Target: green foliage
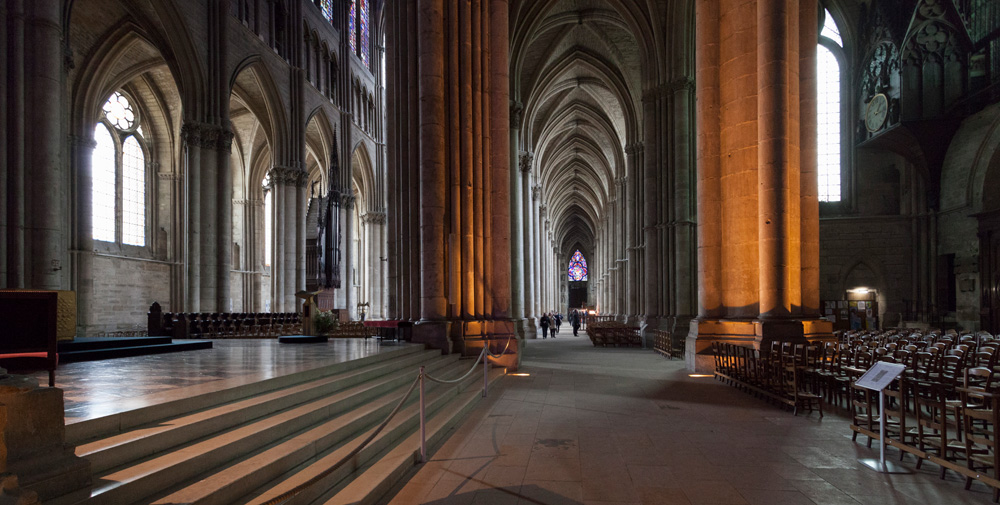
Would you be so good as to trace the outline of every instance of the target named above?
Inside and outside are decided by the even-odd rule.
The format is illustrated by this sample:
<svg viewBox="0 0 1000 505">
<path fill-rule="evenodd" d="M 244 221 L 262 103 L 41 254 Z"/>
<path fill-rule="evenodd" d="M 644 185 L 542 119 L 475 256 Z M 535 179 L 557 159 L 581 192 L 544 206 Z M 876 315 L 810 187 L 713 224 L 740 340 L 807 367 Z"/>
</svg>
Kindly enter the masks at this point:
<svg viewBox="0 0 1000 505">
<path fill-rule="evenodd" d="M 325 335 L 335 331 L 339 328 L 339 321 L 336 315 L 331 311 L 318 311 L 315 317 L 315 321 L 314 322 L 316 331 L 320 335 Z"/>
</svg>

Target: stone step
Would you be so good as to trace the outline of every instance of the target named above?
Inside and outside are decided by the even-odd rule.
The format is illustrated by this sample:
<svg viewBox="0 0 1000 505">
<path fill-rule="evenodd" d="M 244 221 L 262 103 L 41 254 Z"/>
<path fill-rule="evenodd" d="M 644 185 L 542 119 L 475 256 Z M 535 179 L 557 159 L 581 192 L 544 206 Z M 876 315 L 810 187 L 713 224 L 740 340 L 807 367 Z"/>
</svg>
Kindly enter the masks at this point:
<svg viewBox="0 0 1000 505">
<path fill-rule="evenodd" d="M 265 416 L 227 430 L 130 463 L 96 475 L 90 497 L 81 503 L 91 505 L 122 505 L 149 502 L 150 497 L 190 480 L 199 478 L 246 456 L 301 432 L 308 432 L 310 428 L 346 410 L 349 416 L 356 416 L 359 408 L 363 411 L 369 408 L 364 403 L 378 404 L 378 395 L 382 381 L 376 381 L 375 385 L 365 383 L 329 396 Z M 428 366 L 446 371 L 455 360 L 438 354 Z M 415 376 L 415 366 L 394 375 L 402 375 L 402 381 L 397 377 L 387 380 L 391 384 L 408 381 L 405 375 Z M 306 447 L 316 444 L 316 440 L 299 440 Z"/>
<path fill-rule="evenodd" d="M 78 446 L 100 439 L 120 434 L 141 426 L 167 422 L 175 418 L 240 400 L 305 383 L 333 375 L 359 369 L 388 360 L 402 357 L 409 354 L 425 352 L 422 345 L 404 345 L 363 358 L 347 361 L 258 381 L 237 378 L 228 381 L 228 387 L 220 388 L 213 386 L 213 390 L 194 394 L 185 398 L 169 400 L 132 410 L 68 424 L 66 430 L 67 443 Z"/>
<path fill-rule="evenodd" d="M 212 340 L 180 340 L 175 342 L 147 345 L 140 345 L 124 347 L 99 348 L 95 349 L 59 352 L 59 362 L 64 363 L 101 360 L 175 352 L 199 350 L 212 348 Z"/>
<path fill-rule="evenodd" d="M 419 404 L 415 402 L 403 408 L 384 430 L 366 447 L 340 468 L 282 503 L 286 505 L 301 505 L 324 502 L 350 487 L 352 493 L 370 493 L 372 503 L 394 485 L 402 475 L 416 464 L 419 457 Z M 461 420 L 461 416 L 481 398 L 482 375 L 477 369 L 471 376 L 457 385 L 449 385 L 441 389 L 435 385 L 434 391 L 426 394 L 427 435 L 429 446 L 439 440 L 451 426 Z M 298 468 L 282 479 L 271 482 L 256 491 L 250 500 L 244 498 L 236 503 L 250 505 L 263 505 L 323 473 L 345 457 L 374 431 L 374 427 L 344 446 L 321 456 L 303 468 Z M 463 375 L 472 362 L 463 359 L 462 365 L 451 374 L 434 372 L 433 375 L 448 378 Z M 386 458 L 393 462 L 387 466 L 401 468 L 383 475 L 376 473 L 387 468 Z M 491 383 L 503 376 L 502 369 L 491 370 Z M 409 454 L 408 459 L 400 458 L 400 454 Z M 198 505 L 219 505 L 212 502 Z M 433 383 L 428 382 L 426 387 L 430 388 Z M 376 468 L 370 473 L 365 469 Z M 399 450 L 401 441 L 405 447 Z"/>
<path fill-rule="evenodd" d="M 398 485 L 401 480 L 420 462 L 420 431 L 415 431 L 381 456 L 344 486 L 311 502 L 311 505 L 373 505 Z M 481 387 L 472 387 L 458 395 L 433 417 L 427 420 L 426 433 L 426 444 L 428 448 L 428 458 L 430 458 L 431 448 L 443 442 L 444 438 L 464 419 L 466 415 L 482 398 L 482 378 L 478 375 L 476 382 Z M 503 369 L 498 368 L 490 371 L 490 388 L 498 390 L 498 382 L 504 375 Z"/>
<path fill-rule="evenodd" d="M 219 505 L 237 503 L 262 503 L 277 497 L 328 468 L 358 447 L 383 421 L 400 400 L 410 383 L 378 402 L 329 421 L 306 432 L 274 445 L 248 458 L 238 462 L 191 485 L 162 496 L 150 503 L 161 505 L 176 504 Z M 316 496 L 347 477 L 355 470 L 415 430 L 418 407 L 416 390 L 409 397 L 408 404 L 364 450 L 335 472 L 312 487 L 305 494 L 294 497 L 294 503 L 300 503 L 309 493 Z M 458 385 L 435 385 L 427 390 L 426 410 L 430 416 L 448 405 L 455 397 L 459 389 L 470 384 L 468 380 Z M 462 375 L 470 364 L 464 361 L 444 369 L 434 370 L 433 373 L 448 376 Z"/>
<path fill-rule="evenodd" d="M 75 453 L 90 460 L 95 475 L 138 459 L 152 456 L 175 447 L 303 403 L 335 394 L 349 388 L 354 388 L 336 398 L 349 394 L 347 399 L 358 401 L 366 397 L 364 393 L 379 394 L 395 387 L 423 362 L 441 354 L 435 351 L 423 351 L 380 362 L 362 369 L 354 370 L 218 406 L 169 420 L 163 420 L 122 433 L 79 445 Z M 351 404 L 342 401 L 340 408 L 351 408 Z M 366 389 L 357 389 L 362 383 Z"/>
</svg>

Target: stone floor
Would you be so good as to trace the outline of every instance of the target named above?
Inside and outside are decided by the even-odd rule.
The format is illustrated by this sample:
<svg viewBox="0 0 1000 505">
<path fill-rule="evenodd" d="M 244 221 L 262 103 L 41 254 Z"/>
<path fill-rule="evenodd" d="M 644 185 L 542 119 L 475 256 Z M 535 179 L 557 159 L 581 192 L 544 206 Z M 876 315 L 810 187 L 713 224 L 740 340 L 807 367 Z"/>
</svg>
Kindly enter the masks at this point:
<svg viewBox="0 0 1000 505">
<path fill-rule="evenodd" d="M 881 475 L 860 464 L 857 459 L 878 457 L 877 451 L 852 442 L 845 413 L 829 412 L 822 420 L 817 413 L 798 416 L 709 378 L 690 378 L 681 361 L 663 358 L 646 349 L 595 349 L 586 337 L 574 338 L 564 330 L 558 339 L 528 341 L 521 370 L 531 376 L 506 378 L 503 392 L 482 405 L 388 502 L 392 505 L 429 504 L 561 505 L 566 504 L 765 504 L 991 504 L 989 488 L 976 482 L 969 492 L 955 473 L 940 481 L 937 466 L 930 463 L 908 475 Z M 914 469 L 915 461 L 909 456 L 902 465 Z"/>
<path fill-rule="evenodd" d="M 214 391 L 340 362 L 358 359 L 380 352 L 389 352 L 403 348 L 392 343 L 381 344 L 372 339 L 332 339 L 324 344 L 280 344 L 275 340 L 259 339 L 235 340 L 215 340 L 211 349 L 132 357 L 98 361 L 68 363 L 59 365 L 56 376 L 56 386 L 63 389 L 67 424 L 187 397 L 200 393 Z M 33 374 L 42 385 L 47 384 L 47 372 Z"/>
</svg>

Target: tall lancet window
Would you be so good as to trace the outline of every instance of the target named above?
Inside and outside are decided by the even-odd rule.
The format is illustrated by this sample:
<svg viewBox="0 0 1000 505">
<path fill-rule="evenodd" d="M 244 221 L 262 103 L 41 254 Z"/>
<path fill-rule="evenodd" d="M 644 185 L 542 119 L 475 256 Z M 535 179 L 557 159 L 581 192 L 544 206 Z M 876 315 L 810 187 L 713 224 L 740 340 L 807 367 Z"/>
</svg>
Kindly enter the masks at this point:
<svg viewBox="0 0 1000 505">
<path fill-rule="evenodd" d="M 92 157 L 92 233 L 95 240 L 138 246 L 146 246 L 147 214 L 147 180 L 146 147 L 138 113 L 127 96 L 119 91 L 112 94 L 103 106 L 101 120 L 95 125 L 94 136 L 96 145 Z"/>
<path fill-rule="evenodd" d="M 272 205 L 273 200 L 271 188 L 270 177 L 268 176 L 262 181 L 263 193 L 263 204 L 264 244 L 264 267 L 271 267 L 273 238 L 272 219 Z"/>
<path fill-rule="evenodd" d="M 333 23 L 333 0 L 321 0 L 320 4 L 322 12 L 324 16 L 329 22 Z"/>
<path fill-rule="evenodd" d="M 843 56 L 843 44 L 838 27 L 827 9 L 817 51 L 817 76 L 818 176 L 818 192 L 820 201 L 829 202 L 837 202 L 841 200 L 842 159 L 841 152 L 843 133 L 841 122 L 841 60 Z"/>
<path fill-rule="evenodd" d="M 359 57 L 366 68 L 371 69 L 370 56 L 370 0 L 351 0 L 349 9 L 348 22 L 348 38 L 351 50 Z"/>
<path fill-rule="evenodd" d="M 568 268 L 568 277 L 570 281 L 588 281 L 588 269 L 586 260 L 580 251 L 576 250 L 570 260 Z"/>
</svg>

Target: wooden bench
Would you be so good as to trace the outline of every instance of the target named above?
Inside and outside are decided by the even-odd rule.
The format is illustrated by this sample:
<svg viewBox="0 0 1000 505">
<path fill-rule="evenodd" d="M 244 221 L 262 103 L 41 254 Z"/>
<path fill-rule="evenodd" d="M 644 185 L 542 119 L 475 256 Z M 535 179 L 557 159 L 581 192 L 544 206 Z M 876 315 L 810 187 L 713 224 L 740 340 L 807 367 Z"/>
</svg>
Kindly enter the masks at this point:
<svg viewBox="0 0 1000 505">
<path fill-rule="evenodd" d="M 55 371 L 58 365 L 57 340 L 57 307 L 58 295 L 55 291 L 0 290 L 0 367 L 16 373 L 29 373 L 45 369 L 49 374 L 49 387 L 55 387 Z"/>
</svg>

